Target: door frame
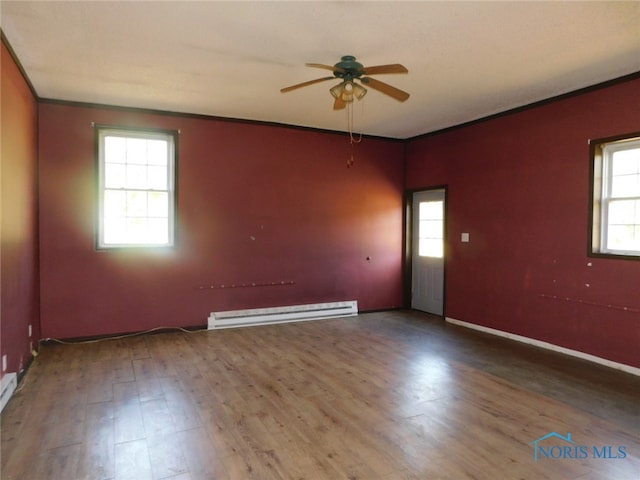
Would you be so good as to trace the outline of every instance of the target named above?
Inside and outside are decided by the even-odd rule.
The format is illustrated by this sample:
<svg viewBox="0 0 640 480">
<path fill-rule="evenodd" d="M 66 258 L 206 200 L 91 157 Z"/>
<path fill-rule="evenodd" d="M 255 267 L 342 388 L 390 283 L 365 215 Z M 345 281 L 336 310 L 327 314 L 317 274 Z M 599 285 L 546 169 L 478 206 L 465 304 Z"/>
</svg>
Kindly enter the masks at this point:
<svg viewBox="0 0 640 480">
<path fill-rule="evenodd" d="M 443 313 L 442 317 L 445 318 L 447 311 L 446 299 L 448 254 L 448 184 L 405 190 L 404 200 L 405 208 L 403 223 L 403 241 L 403 308 L 408 309 L 412 309 L 412 303 L 413 247 L 413 194 L 419 192 L 426 192 L 440 190 L 444 190 L 444 233 L 443 240 L 444 244 L 443 271 Z"/>
</svg>

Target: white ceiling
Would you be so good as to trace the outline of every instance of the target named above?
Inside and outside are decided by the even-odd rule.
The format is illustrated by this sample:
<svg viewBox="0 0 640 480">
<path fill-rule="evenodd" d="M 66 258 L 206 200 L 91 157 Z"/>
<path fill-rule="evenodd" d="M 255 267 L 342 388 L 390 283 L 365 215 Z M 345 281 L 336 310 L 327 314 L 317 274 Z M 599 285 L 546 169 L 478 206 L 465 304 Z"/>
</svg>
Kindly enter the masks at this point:
<svg viewBox="0 0 640 480">
<path fill-rule="evenodd" d="M 366 66 L 401 62 L 410 73 L 375 77 L 412 94 L 403 104 L 372 89 L 354 108 L 355 130 L 367 134 L 402 139 L 448 127 L 640 71 L 640 1 L 613 2 L 333 2 L 99 1 L 38 2 L 1 0 L 0 15 L 2 29 L 40 98 L 145 108 L 271 122 L 343 131 L 347 129 L 346 111 L 333 111 L 329 88 L 340 81 L 325 82 L 283 94 L 279 90 L 283 87 L 332 74 L 326 70 L 305 67 L 306 61 L 334 65 L 342 55 L 353 54 Z"/>
</svg>

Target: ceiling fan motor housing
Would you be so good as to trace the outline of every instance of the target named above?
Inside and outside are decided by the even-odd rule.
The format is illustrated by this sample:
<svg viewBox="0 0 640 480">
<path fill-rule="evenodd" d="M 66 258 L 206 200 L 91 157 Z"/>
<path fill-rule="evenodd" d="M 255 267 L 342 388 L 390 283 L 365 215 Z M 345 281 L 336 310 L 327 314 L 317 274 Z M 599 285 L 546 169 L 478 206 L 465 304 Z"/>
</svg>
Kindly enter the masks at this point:
<svg viewBox="0 0 640 480">
<path fill-rule="evenodd" d="M 363 65 L 356 61 L 356 57 L 351 55 L 341 56 L 341 61 L 335 64 L 334 76 L 349 81 L 355 78 L 361 77 L 363 73 Z"/>
</svg>

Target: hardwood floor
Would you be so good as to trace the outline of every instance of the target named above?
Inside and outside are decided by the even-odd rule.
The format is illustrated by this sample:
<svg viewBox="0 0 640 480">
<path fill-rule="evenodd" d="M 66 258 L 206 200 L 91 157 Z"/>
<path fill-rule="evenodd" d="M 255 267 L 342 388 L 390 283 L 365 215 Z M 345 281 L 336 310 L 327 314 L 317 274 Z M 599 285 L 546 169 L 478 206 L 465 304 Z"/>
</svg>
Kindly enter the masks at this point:
<svg viewBox="0 0 640 480">
<path fill-rule="evenodd" d="M 2 413 L 1 474 L 2 480 L 149 479 L 195 480 L 208 479 L 404 480 L 415 479 L 593 479 L 640 480 L 640 378 L 631 375 L 448 324 L 422 313 L 396 311 L 365 314 L 352 318 L 193 333 L 173 332 L 76 345 L 44 345 L 17 392 Z M 543 449 L 534 460 L 534 441 L 551 432 L 571 437 L 571 443 L 555 437 L 540 441 Z"/>
</svg>

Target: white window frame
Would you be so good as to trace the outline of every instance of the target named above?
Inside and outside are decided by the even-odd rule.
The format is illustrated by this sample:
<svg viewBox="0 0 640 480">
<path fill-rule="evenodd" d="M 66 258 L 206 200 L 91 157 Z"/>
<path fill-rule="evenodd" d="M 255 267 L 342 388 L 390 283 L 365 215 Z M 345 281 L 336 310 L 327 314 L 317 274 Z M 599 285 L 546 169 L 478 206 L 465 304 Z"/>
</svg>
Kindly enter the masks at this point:
<svg viewBox="0 0 640 480">
<path fill-rule="evenodd" d="M 98 250 L 141 248 L 161 248 L 174 247 L 176 243 L 176 212 L 177 194 L 176 190 L 177 154 L 177 131 L 150 129 L 142 129 L 107 126 L 96 126 L 96 154 L 98 174 L 96 244 Z M 105 219 L 105 194 L 106 190 L 115 190 L 149 192 L 166 192 L 168 197 L 167 228 L 166 241 L 141 242 L 137 241 L 113 242 L 105 241 L 106 224 Z M 115 189 L 105 187 L 105 137 L 115 137 L 151 140 L 162 140 L 167 142 L 167 183 L 166 188 L 136 188 L 124 187 Z M 153 218 L 148 215 L 140 218 Z"/>
<path fill-rule="evenodd" d="M 621 200 L 633 200 L 640 201 L 640 188 L 636 196 L 623 196 L 617 197 L 612 195 L 612 183 L 613 177 L 612 170 L 613 154 L 622 151 L 640 148 L 640 132 L 626 135 L 591 141 L 590 145 L 591 153 L 591 182 L 592 186 L 591 197 L 590 222 L 591 230 L 589 254 L 593 256 L 602 256 L 640 260 L 640 250 L 621 250 L 610 245 L 608 241 L 609 214 L 609 205 L 613 202 Z M 636 223 L 636 229 L 640 225 Z"/>
</svg>

